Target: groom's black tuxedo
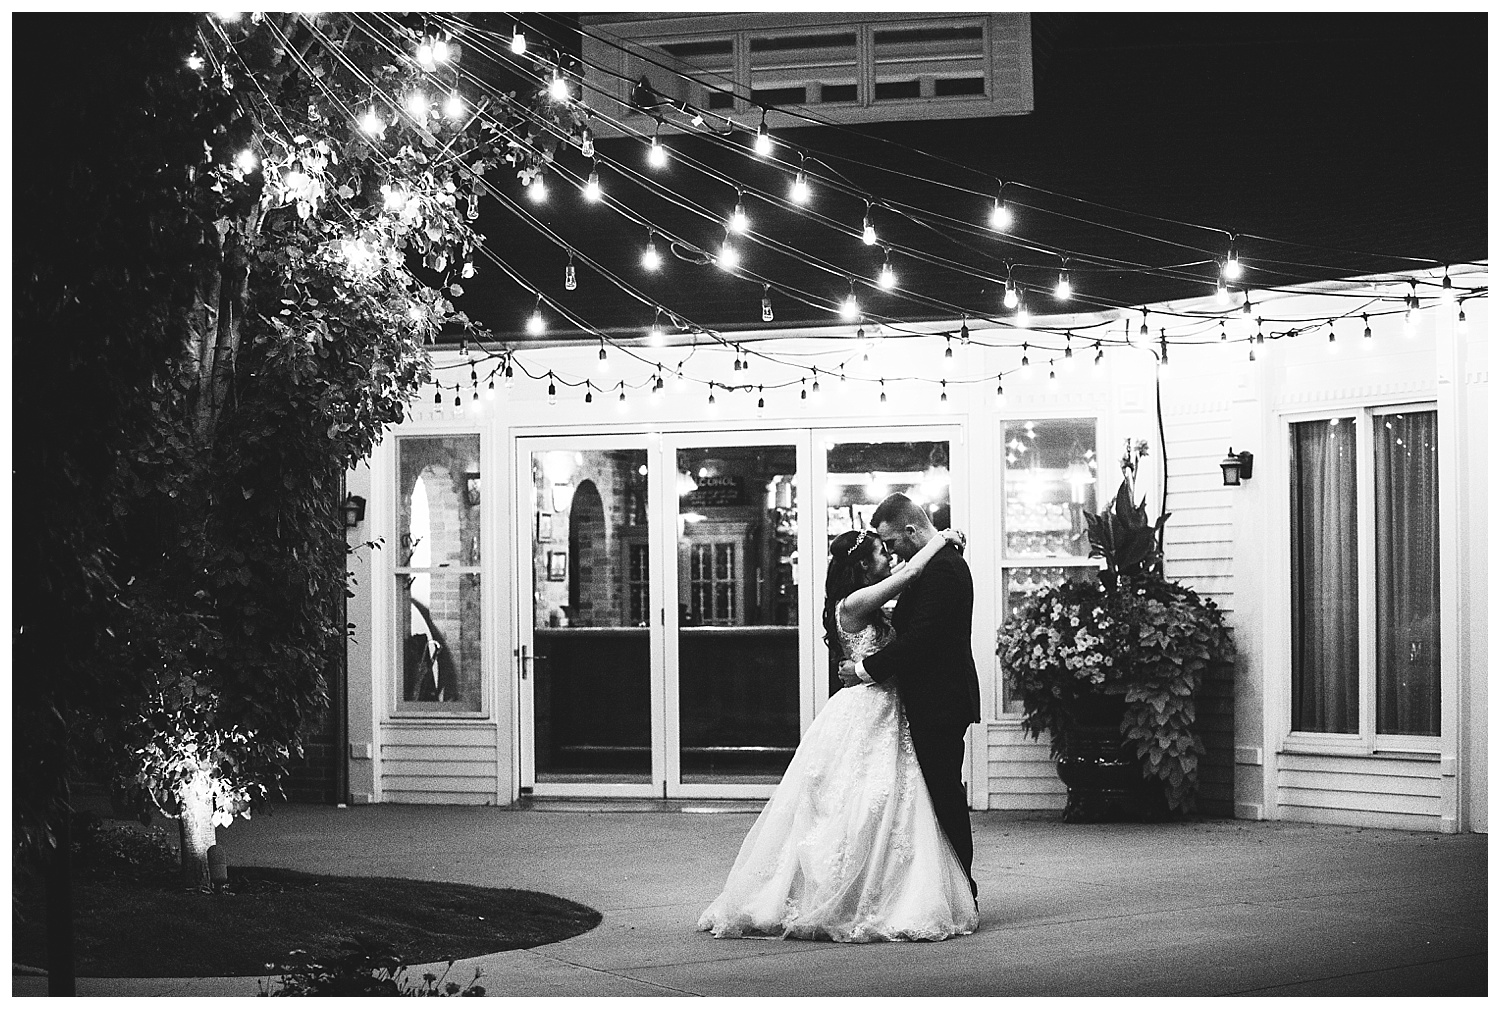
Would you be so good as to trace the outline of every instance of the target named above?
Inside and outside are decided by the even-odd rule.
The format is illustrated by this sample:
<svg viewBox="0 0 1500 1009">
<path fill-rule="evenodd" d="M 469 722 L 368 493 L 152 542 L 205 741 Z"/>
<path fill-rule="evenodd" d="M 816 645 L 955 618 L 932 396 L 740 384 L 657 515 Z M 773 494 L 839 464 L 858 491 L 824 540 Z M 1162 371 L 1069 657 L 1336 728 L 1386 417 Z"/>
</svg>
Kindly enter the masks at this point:
<svg viewBox="0 0 1500 1009">
<path fill-rule="evenodd" d="M 971 871 L 973 847 L 967 800 L 963 784 L 963 747 L 968 725 L 980 719 L 980 691 L 970 642 L 974 593 L 971 573 L 961 553 L 951 544 L 940 550 L 927 564 L 921 575 L 904 589 L 891 619 L 898 635 L 890 645 L 862 660 L 865 672 L 878 683 L 896 676 L 915 750 L 934 805 L 935 814 L 967 873 Z"/>
</svg>

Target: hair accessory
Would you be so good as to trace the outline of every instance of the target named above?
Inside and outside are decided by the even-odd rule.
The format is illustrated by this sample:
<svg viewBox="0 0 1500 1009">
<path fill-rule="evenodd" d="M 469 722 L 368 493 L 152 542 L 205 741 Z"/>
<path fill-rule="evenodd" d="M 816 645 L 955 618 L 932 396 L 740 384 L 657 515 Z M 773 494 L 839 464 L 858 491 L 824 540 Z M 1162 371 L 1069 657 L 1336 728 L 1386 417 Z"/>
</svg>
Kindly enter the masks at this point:
<svg viewBox="0 0 1500 1009">
<path fill-rule="evenodd" d="M 859 533 L 854 543 L 849 552 L 852 553 L 858 550 L 870 533 L 870 529 L 865 526 Z"/>
</svg>

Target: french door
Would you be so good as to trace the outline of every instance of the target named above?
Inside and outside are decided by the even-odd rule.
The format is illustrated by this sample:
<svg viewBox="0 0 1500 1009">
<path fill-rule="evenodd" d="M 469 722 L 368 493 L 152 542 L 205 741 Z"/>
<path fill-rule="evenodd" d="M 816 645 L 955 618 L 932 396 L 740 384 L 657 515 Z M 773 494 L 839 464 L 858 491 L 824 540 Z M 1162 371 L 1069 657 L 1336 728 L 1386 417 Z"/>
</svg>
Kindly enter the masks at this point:
<svg viewBox="0 0 1500 1009">
<path fill-rule="evenodd" d="M 537 796 L 761 798 L 768 796 L 790 762 L 799 739 L 830 693 L 820 614 L 828 541 L 844 529 L 861 525 L 884 494 L 903 490 L 926 505 L 940 527 L 949 524 L 949 447 L 957 429 L 898 428 L 521 437 L 517 440 L 518 598 L 523 601 L 516 642 L 521 786 Z"/>
</svg>

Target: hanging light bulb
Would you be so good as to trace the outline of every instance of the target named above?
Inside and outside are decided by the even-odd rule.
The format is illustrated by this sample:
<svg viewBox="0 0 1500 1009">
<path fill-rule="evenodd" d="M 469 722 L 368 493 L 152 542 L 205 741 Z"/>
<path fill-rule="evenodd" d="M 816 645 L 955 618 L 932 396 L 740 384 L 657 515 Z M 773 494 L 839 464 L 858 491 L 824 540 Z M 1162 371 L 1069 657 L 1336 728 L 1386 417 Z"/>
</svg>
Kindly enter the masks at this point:
<svg viewBox="0 0 1500 1009">
<path fill-rule="evenodd" d="M 1069 278 L 1069 274 L 1065 264 L 1060 272 L 1058 281 L 1054 291 L 1054 295 L 1057 300 L 1063 301 L 1070 300 L 1072 293 L 1072 287 Z"/>
<path fill-rule="evenodd" d="M 1008 271 L 1004 292 L 1003 303 L 1006 308 L 1011 309 L 1016 308 L 1018 301 L 1018 297 L 1015 285 L 1013 280 Z"/>
<path fill-rule="evenodd" d="M 442 393 L 440 385 L 434 395 L 433 402 L 435 415 L 440 415 L 442 408 Z"/>
<path fill-rule="evenodd" d="M 648 401 L 650 405 L 654 407 L 660 405 L 664 398 L 663 390 L 664 386 L 660 370 L 660 365 L 658 364 L 657 373 L 651 388 L 651 394 Z"/>
<path fill-rule="evenodd" d="M 1227 328 L 1225 320 L 1221 319 L 1219 320 L 1220 334 L 1220 342 L 1227 342 Z"/>
<path fill-rule="evenodd" d="M 566 100 L 571 96 L 568 85 L 560 70 L 556 70 L 548 85 L 548 94 L 552 100 L 561 102 Z"/>
<path fill-rule="evenodd" d="M 883 377 L 879 379 L 879 403 L 884 407 L 887 403 L 887 395 L 885 389 L 885 380 Z"/>
<path fill-rule="evenodd" d="M 527 189 L 527 194 L 532 201 L 539 204 L 546 201 L 548 193 L 542 173 L 538 173 L 533 179 Z"/>
<path fill-rule="evenodd" d="M 487 401 L 494 401 L 496 394 L 493 373 L 492 373 L 487 385 L 485 396 Z"/>
<path fill-rule="evenodd" d="M 657 307 L 655 318 L 648 332 L 648 342 L 651 346 L 658 347 L 662 346 L 664 342 L 664 333 L 661 327 L 660 322 L 661 309 Z"/>
<path fill-rule="evenodd" d="M 757 389 L 758 396 L 756 408 L 757 416 L 760 417 L 764 416 L 765 404 L 763 386 L 759 386 Z"/>
<path fill-rule="evenodd" d="M 850 286 L 849 292 L 840 305 L 840 315 L 846 321 L 855 321 L 859 316 L 859 305 L 854 290 L 852 277 L 849 282 Z"/>
<path fill-rule="evenodd" d="M 820 395 L 821 390 L 820 386 L 818 369 L 815 365 L 812 370 L 812 380 L 811 393 L 816 397 Z"/>
<path fill-rule="evenodd" d="M 1403 328 L 1404 334 L 1409 338 L 1415 336 L 1418 326 L 1417 309 L 1414 307 L 1408 307 L 1404 315 L 1403 322 Z"/>
<path fill-rule="evenodd" d="M 436 63 L 448 63 L 453 54 L 451 47 L 447 41 L 440 39 L 435 39 L 432 44 L 431 49 L 432 60 Z"/>
<path fill-rule="evenodd" d="M 1242 306 L 1242 313 L 1248 320 L 1253 314 L 1252 304 L 1249 297 L 1248 290 L 1245 294 L 1245 299 Z"/>
<path fill-rule="evenodd" d="M 680 393 L 686 390 L 687 384 L 683 369 L 683 363 L 679 362 L 675 372 L 674 383 L 674 391 Z"/>
<path fill-rule="evenodd" d="M 1055 359 L 1049 360 L 1048 390 L 1054 393 L 1058 386 L 1058 382 L 1056 372 L 1056 364 Z"/>
<path fill-rule="evenodd" d="M 1149 337 L 1148 326 L 1149 312 L 1143 308 L 1141 320 L 1138 332 L 1139 336 L 1144 339 Z"/>
<path fill-rule="evenodd" d="M 591 129 L 586 125 L 581 127 L 580 132 L 580 152 L 583 157 L 588 158 L 595 157 L 594 136 Z"/>
<path fill-rule="evenodd" d="M 255 171 L 259 163 L 259 159 L 251 149 L 247 148 L 242 150 L 236 155 L 235 164 L 239 171 L 245 174 Z"/>
<path fill-rule="evenodd" d="M 1029 314 L 1025 302 L 1024 295 L 1024 291 L 1017 291 L 1018 301 L 1016 308 L 1016 313 L 1013 321 L 1016 326 L 1022 328 L 1029 326 Z"/>
<path fill-rule="evenodd" d="M 1263 345 L 1265 340 L 1263 319 L 1257 317 L 1256 324 L 1256 329 L 1255 342 L 1259 345 Z"/>
<path fill-rule="evenodd" d="M 455 389 L 453 405 L 455 416 L 462 416 L 463 412 L 463 402 L 461 397 Z"/>
<path fill-rule="evenodd" d="M 885 258 L 879 275 L 878 282 L 881 289 L 889 291 L 895 288 L 897 279 L 889 261 L 889 252 L 887 249 Z"/>
<path fill-rule="evenodd" d="M 510 358 L 507 356 L 504 372 L 504 387 L 508 390 L 513 388 L 514 382 L 513 370 Z"/>
<path fill-rule="evenodd" d="M 622 379 L 618 385 L 619 390 L 617 400 L 617 410 L 624 413 L 628 408 L 625 387 Z"/>
<path fill-rule="evenodd" d="M 953 364 L 953 351 L 951 343 L 951 337 L 945 336 L 944 359 L 944 367 L 951 368 Z"/>
<path fill-rule="evenodd" d="M 1169 367 L 1168 354 L 1168 346 L 1164 328 L 1160 330 L 1160 351 L 1158 371 L 1158 375 L 1163 378 L 1167 376 Z"/>
<path fill-rule="evenodd" d="M 197 71 L 202 69 L 205 64 L 204 59 L 195 52 L 189 55 L 186 59 L 186 64 L 190 70 Z"/>
<path fill-rule="evenodd" d="M 745 234 L 749 228 L 749 222 L 742 205 L 742 198 L 737 196 L 737 201 L 729 221 L 729 229 L 737 234 Z"/>
<path fill-rule="evenodd" d="M 1249 361 L 1253 363 L 1257 360 L 1255 348 L 1254 344 L 1252 344 L 1249 349 L 1248 356 Z"/>
<path fill-rule="evenodd" d="M 807 380 L 805 377 L 800 379 L 799 407 L 805 410 L 808 405 L 808 395 Z"/>
<path fill-rule="evenodd" d="M 1336 339 L 1336 334 L 1334 328 L 1331 323 L 1328 338 L 1328 350 L 1330 354 L 1337 353 L 1339 348 Z"/>
<path fill-rule="evenodd" d="M 1096 340 L 1094 346 L 1096 352 L 1094 358 L 1094 365 L 1096 368 L 1102 365 L 1104 357 L 1101 341 Z"/>
<path fill-rule="evenodd" d="M 763 322 L 770 322 L 774 320 L 774 313 L 770 297 L 770 288 L 768 283 L 763 284 L 763 296 L 761 302 L 761 317 Z"/>
<path fill-rule="evenodd" d="M 654 272 L 661 266 L 661 259 L 654 242 L 654 232 L 652 236 L 648 237 L 648 244 L 642 256 L 642 265 L 645 270 Z"/>
<path fill-rule="evenodd" d="M 761 157 L 766 157 L 770 155 L 772 150 L 772 139 L 769 133 L 766 121 L 766 110 L 762 107 L 761 114 L 761 119 L 754 142 L 754 149 L 756 154 Z"/>
<path fill-rule="evenodd" d="M 1064 359 L 1063 369 L 1070 371 L 1073 365 L 1072 332 L 1068 331 L 1065 338 Z"/>
<path fill-rule="evenodd" d="M 460 119 L 464 115 L 466 106 L 461 94 L 456 90 L 451 91 L 444 104 L 444 113 L 446 117 L 452 120 Z"/>
<path fill-rule="evenodd" d="M 847 381 L 844 364 L 840 362 L 839 369 L 839 383 L 836 387 L 836 391 L 841 393 L 847 389 Z"/>
<path fill-rule="evenodd" d="M 436 66 L 433 53 L 433 48 L 431 44 L 425 41 L 419 44 L 415 51 L 415 58 L 419 65 L 425 70 L 430 71 L 434 70 Z"/>
<path fill-rule="evenodd" d="M 550 406 L 555 406 L 557 401 L 557 392 L 555 383 L 553 373 L 549 371 L 548 376 L 549 381 L 548 390 L 548 402 Z"/>
<path fill-rule="evenodd" d="M 1023 341 L 1023 353 L 1020 365 L 1021 377 L 1028 380 L 1032 377 L 1031 367 L 1031 363 L 1029 359 L 1029 345 Z"/>
<path fill-rule="evenodd" d="M 719 268 L 727 272 L 732 271 L 738 267 L 740 260 L 740 256 L 730 240 L 727 228 L 725 238 L 716 261 Z"/>
<path fill-rule="evenodd" d="M 1228 305 L 1230 301 L 1229 291 L 1221 274 L 1216 284 L 1216 303 L 1222 306 Z"/>
<path fill-rule="evenodd" d="M 1004 400 L 1003 377 L 997 377 L 997 383 L 994 396 L 994 404 L 997 409 L 1004 405 Z"/>
<path fill-rule="evenodd" d="M 602 190 L 600 184 L 597 168 L 591 170 L 586 183 L 584 191 L 585 198 L 590 202 L 595 203 L 599 202 L 602 198 Z"/>
<path fill-rule="evenodd" d="M 565 290 L 572 291 L 577 289 L 577 275 L 572 250 L 568 250 L 568 262 L 565 267 L 564 276 Z"/>
<path fill-rule="evenodd" d="M 527 50 L 527 42 L 526 37 L 523 31 L 517 29 L 514 33 L 510 45 L 511 53 L 518 55 L 524 55 Z"/>
<path fill-rule="evenodd" d="M 527 321 L 526 326 L 528 333 L 535 335 L 539 335 L 543 333 L 546 327 L 545 320 L 541 312 L 539 298 L 535 309 Z"/>
<path fill-rule="evenodd" d="M 709 387 L 707 402 L 707 406 L 712 410 L 716 403 L 715 391 L 715 383 L 711 380 L 708 385 Z"/>
<path fill-rule="evenodd" d="M 418 88 L 411 93 L 406 100 L 405 107 L 411 118 L 422 124 L 426 120 L 430 101 L 424 91 Z"/>
<path fill-rule="evenodd" d="M 790 190 L 790 200 L 799 205 L 806 205 L 810 199 L 810 191 L 804 171 L 799 167 Z"/>
<path fill-rule="evenodd" d="M 1456 322 L 1456 332 L 1461 335 L 1466 334 L 1468 330 L 1467 320 L 1462 300 L 1458 301 L 1459 307 Z"/>
<path fill-rule="evenodd" d="M 871 219 L 871 205 L 867 200 L 863 223 L 862 232 L 862 242 L 868 246 L 872 246 L 876 244 L 877 239 L 876 232 Z"/>
<path fill-rule="evenodd" d="M 1361 315 L 1364 323 L 1363 334 L 1363 339 L 1361 345 L 1362 349 L 1368 350 L 1372 344 L 1372 330 L 1369 324 L 1369 315 L 1366 313 Z"/>
<path fill-rule="evenodd" d="M 386 123 L 380 116 L 374 106 L 371 106 L 364 116 L 360 120 L 359 124 L 362 131 L 367 135 L 373 137 L 382 135 L 386 127 Z"/>
<path fill-rule="evenodd" d="M 1454 296 L 1454 290 L 1449 272 L 1449 268 L 1445 265 L 1443 278 L 1441 284 L 1440 298 L 1445 303 L 1452 303 Z"/>
<path fill-rule="evenodd" d="M 1008 230 L 1013 225 L 1013 215 L 1003 194 L 1003 182 L 999 194 L 994 202 L 989 219 L 989 225 L 993 230 L 1002 231 Z"/>
<path fill-rule="evenodd" d="M 593 401 L 592 386 L 591 380 L 586 379 L 585 384 L 586 390 L 584 398 L 585 404 L 592 404 Z"/>
<path fill-rule="evenodd" d="M 653 135 L 648 152 L 648 162 L 652 168 L 663 168 L 667 162 L 667 151 L 661 144 L 658 135 Z"/>
<path fill-rule="evenodd" d="M 598 370 L 602 373 L 609 371 L 609 362 L 607 350 L 605 342 L 601 336 L 598 357 Z"/>
<path fill-rule="evenodd" d="M 1236 240 L 1232 235 L 1230 241 L 1226 259 L 1221 270 L 1223 278 L 1229 281 L 1238 280 L 1243 273 L 1243 269 L 1238 258 L 1236 247 Z"/>
</svg>

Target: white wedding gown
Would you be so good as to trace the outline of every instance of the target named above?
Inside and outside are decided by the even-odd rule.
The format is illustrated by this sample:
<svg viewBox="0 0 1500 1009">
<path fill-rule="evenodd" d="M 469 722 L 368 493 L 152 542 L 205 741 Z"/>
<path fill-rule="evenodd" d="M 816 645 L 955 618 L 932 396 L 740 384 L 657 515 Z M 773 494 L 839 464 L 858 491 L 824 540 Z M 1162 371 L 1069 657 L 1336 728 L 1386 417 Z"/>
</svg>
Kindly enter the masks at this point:
<svg viewBox="0 0 1500 1009">
<path fill-rule="evenodd" d="M 720 937 L 827 939 L 842 942 L 938 940 L 975 931 L 979 918 L 964 871 L 936 820 L 894 683 L 851 686 L 836 692 L 808 730 L 783 777 L 743 843 L 722 893 L 701 915 L 697 927 Z M 894 632 L 883 619 L 853 635 L 840 631 L 845 652 L 855 660 L 887 645 Z"/>
</svg>

